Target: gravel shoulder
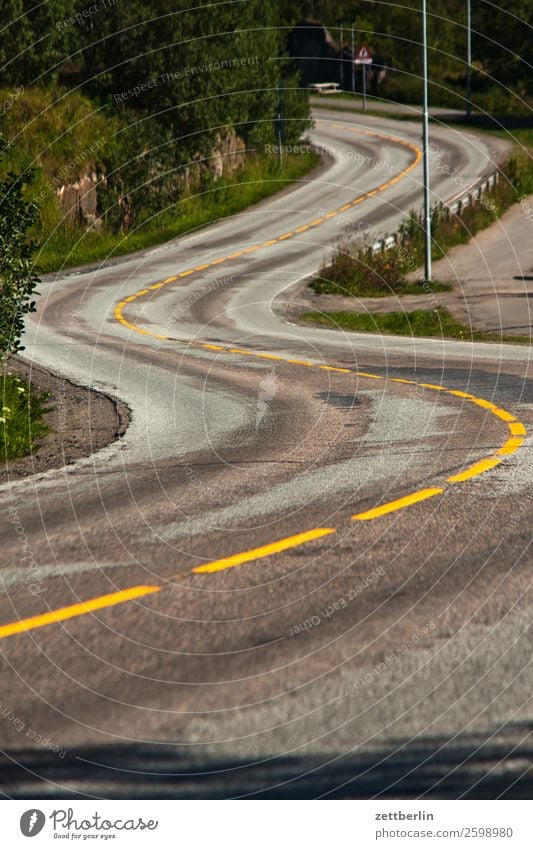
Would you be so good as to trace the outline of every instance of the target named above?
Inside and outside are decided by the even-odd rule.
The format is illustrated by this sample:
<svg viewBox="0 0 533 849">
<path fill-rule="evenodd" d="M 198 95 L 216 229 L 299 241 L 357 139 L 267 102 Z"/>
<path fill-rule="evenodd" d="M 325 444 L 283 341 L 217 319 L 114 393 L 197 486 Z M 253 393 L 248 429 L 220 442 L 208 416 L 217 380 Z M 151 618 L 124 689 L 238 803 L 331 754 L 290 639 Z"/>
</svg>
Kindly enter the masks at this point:
<svg viewBox="0 0 533 849">
<path fill-rule="evenodd" d="M 68 465 L 106 446 L 122 435 L 128 426 L 129 414 L 126 405 L 99 392 L 79 386 L 72 382 L 41 367 L 26 362 L 18 357 L 12 357 L 7 364 L 8 371 L 30 380 L 35 391 L 50 393 L 49 410 L 44 419 L 51 429 L 50 433 L 38 442 L 33 453 L 24 457 L 2 462 L 0 469 L 0 482 L 7 482 Z"/>
</svg>

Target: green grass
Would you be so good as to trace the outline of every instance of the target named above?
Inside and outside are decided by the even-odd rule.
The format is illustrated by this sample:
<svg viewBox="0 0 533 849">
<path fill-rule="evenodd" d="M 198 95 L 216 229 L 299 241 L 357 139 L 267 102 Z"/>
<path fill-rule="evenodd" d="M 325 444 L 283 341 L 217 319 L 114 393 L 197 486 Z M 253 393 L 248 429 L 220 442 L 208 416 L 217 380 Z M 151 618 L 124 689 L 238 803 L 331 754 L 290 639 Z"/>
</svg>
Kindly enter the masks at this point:
<svg viewBox="0 0 533 849">
<path fill-rule="evenodd" d="M 408 312 L 369 313 L 331 312 L 310 312 L 304 314 L 299 318 L 320 325 L 338 329 L 405 336 L 435 337 L 457 339 L 464 341 L 509 342 L 530 344 L 529 338 L 474 331 L 458 322 L 445 308 L 430 311 L 420 310 Z"/>
<path fill-rule="evenodd" d="M 254 157 L 236 175 L 214 182 L 199 194 L 182 198 L 176 206 L 159 214 L 129 233 L 117 234 L 107 231 L 84 230 L 65 227 L 58 229 L 45 243 L 36 257 L 36 264 L 41 272 L 46 272 L 118 256 L 159 244 L 237 213 L 277 193 L 294 182 L 303 179 L 320 161 L 320 155 L 310 152 L 286 156 L 281 171 L 275 157 Z"/>
<path fill-rule="evenodd" d="M 3 373 L 0 377 L 0 455 L 3 460 L 7 460 L 27 455 L 33 451 L 37 441 L 48 433 L 50 429 L 44 422 L 43 418 L 48 409 L 46 405 L 49 396 L 45 393 L 38 393 L 34 391 L 29 383 L 10 373 Z"/>
</svg>

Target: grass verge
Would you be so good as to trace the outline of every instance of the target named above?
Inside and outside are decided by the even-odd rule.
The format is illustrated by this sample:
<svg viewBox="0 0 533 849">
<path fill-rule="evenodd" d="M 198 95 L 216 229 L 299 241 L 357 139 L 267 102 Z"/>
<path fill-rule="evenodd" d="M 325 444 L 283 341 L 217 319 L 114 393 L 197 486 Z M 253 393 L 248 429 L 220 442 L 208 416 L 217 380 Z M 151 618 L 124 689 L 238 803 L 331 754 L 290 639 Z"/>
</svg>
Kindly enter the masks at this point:
<svg viewBox="0 0 533 849">
<path fill-rule="evenodd" d="M 41 272 L 48 272 L 118 256 L 162 243 L 185 233 L 191 232 L 237 213 L 279 192 L 291 184 L 303 178 L 320 163 L 320 156 L 312 152 L 286 155 L 281 171 L 276 158 L 252 157 L 238 174 L 212 182 L 199 193 L 184 197 L 173 207 L 167 209 L 139 225 L 136 229 L 126 234 L 64 227 L 53 232 L 45 242 L 36 257 L 36 264 Z"/>
<path fill-rule="evenodd" d="M 347 330 L 405 336 L 435 337 L 456 339 L 475 342 L 506 342 L 530 344 L 529 337 L 509 336 L 473 330 L 461 324 L 445 308 L 428 311 L 422 310 L 407 312 L 373 313 L 327 312 L 309 312 L 302 315 L 301 319 L 323 326 Z"/>
<path fill-rule="evenodd" d="M 48 409 L 46 405 L 49 398 L 48 393 L 38 393 L 34 391 L 29 383 L 10 373 L 2 373 L 0 377 L 1 402 L 0 411 L 0 455 L 3 460 L 7 460 L 27 455 L 33 451 L 37 441 L 48 433 L 50 429 L 45 423 L 43 418 Z"/>
</svg>

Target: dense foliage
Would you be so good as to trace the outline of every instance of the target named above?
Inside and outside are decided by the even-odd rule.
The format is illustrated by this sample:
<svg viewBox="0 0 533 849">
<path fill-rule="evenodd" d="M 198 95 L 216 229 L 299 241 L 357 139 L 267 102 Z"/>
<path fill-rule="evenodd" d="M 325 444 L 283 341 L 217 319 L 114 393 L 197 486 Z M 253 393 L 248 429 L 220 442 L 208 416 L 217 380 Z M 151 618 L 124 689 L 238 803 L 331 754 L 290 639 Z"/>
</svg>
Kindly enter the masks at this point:
<svg viewBox="0 0 533 849">
<path fill-rule="evenodd" d="M 354 24 L 357 44 L 364 42 L 394 70 L 381 89 L 382 96 L 405 101 L 419 100 L 421 95 L 421 0 L 404 0 L 400 3 L 370 0 L 297 0 L 290 7 L 290 23 L 309 18 L 316 18 L 325 24 L 334 39 L 339 39 L 341 21 L 344 25 L 344 43 L 348 46 L 347 27 Z M 491 112 L 530 112 L 533 102 L 533 64 L 531 57 L 532 0 L 501 0 L 495 3 L 490 0 L 472 0 L 472 43 L 474 103 Z M 467 0 L 429 0 L 428 5 L 428 27 L 430 75 L 433 82 L 431 89 L 432 102 L 460 107 L 466 84 Z"/>
<path fill-rule="evenodd" d="M 21 175 L 9 171 L 5 179 L 0 182 L 0 358 L 21 349 L 20 340 L 23 328 L 23 318 L 25 314 L 34 310 L 35 306 L 32 296 L 37 284 L 37 278 L 33 269 L 33 246 L 27 237 L 28 230 L 36 219 L 37 209 L 35 204 L 26 200 L 23 193 L 24 187 L 31 179 L 31 174 L 27 173 Z M 0 135 L 0 159 L 8 146 Z"/>
</svg>

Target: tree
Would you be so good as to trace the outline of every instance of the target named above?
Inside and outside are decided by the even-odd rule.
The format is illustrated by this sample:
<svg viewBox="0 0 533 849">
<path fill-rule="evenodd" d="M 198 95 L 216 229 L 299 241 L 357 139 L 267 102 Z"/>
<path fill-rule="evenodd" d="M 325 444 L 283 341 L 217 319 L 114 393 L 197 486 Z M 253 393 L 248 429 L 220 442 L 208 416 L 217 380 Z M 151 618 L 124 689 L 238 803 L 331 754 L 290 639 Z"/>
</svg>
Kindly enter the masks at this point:
<svg viewBox="0 0 533 849">
<path fill-rule="evenodd" d="M 0 358 L 24 349 L 20 342 L 25 314 L 35 311 L 35 303 L 32 299 L 39 281 L 34 269 L 32 258 L 35 246 L 28 237 L 28 230 L 35 221 L 38 213 L 38 206 L 33 202 L 28 202 L 24 196 L 24 188 L 32 179 L 32 171 L 19 174 L 10 171 L 0 182 Z M 9 146 L 8 142 L 0 135 L 0 164 Z"/>
</svg>

